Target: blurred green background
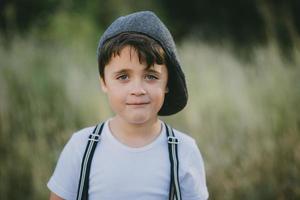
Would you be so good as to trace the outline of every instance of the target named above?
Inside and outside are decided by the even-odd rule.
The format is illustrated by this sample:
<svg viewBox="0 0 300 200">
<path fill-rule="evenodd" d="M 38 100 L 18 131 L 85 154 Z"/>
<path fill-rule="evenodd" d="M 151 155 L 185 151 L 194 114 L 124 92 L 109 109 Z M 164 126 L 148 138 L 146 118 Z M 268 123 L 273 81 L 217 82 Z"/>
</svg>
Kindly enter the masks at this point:
<svg viewBox="0 0 300 200">
<path fill-rule="evenodd" d="M 296 0 L 279 1 L 275 0 L 192 0 L 188 1 L 154 0 L 91 0 L 87 1 L 71 0 L 0 0 L 0 199 L 14 199 L 32 200 L 47 199 L 49 194 L 46 184 L 54 169 L 58 157 L 64 145 L 73 132 L 84 127 L 91 126 L 111 115 L 106 98 L 99 88 L 96 55 L 97 42 L 103 31 L 116 17 L 138 10 L 153 10 L 164 21 L 173 34 L 186 75 L 190 97 L 188 105 L 181 113 L 164 119 L 176 128 L 187 132 L 196 138 L 205 162 L 210 199 L 234 200 L 238 199 L 289 200 L 300 199 L 300 22 L 300 1 Z"/>
</svg>

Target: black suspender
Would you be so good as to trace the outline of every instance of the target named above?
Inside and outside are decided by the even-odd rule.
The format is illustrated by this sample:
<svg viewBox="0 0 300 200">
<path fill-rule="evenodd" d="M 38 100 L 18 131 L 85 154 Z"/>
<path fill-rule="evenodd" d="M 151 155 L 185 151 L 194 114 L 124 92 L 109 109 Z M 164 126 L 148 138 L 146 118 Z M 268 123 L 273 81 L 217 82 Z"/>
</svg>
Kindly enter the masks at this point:
<svg viewBox="0 0 300 200">
<path fill-rule="evenodd" d="M 82 161 L 81 168 L 80 179 L 79 181 L 76 200 L 88 200 L 89 177 L 91 164 L 94 152 L 98 142 L 99 142 L 101 133 L 104 125 L 104 123 L 99 123 L 95 128 L 92 133 L 89 137 L 87 146 L 86 147 Z M 169 153 L 171 178 L 169 194 L 169 200 L 181 200 L 181 195 L 179 181 L 179 176 L 178 169 L 179 171 L 178 152 L 178 145 L 179 141 L 175 136 L 173 129 L 166 124 L 165 125 L 168 142 L 168 147 Z"/>
<path fill-rule="evenodd" d="M 89 178 L 91 164 L 94 152 L 98 142 L 99 142 L 104 123 L 100 124 L 98 124 L 93 131 L 89 136 L 88 143 L 86 147 L 82 161 L 81 168 L 80 178 L 77 193 L 77 200 L 87 200 L 88 198 Z"/>
<path fill-rule="evenodd" d="M 178 145 L 179 141 L 178 140 L 175 136 L 174 132 L 172 128 L 165 124 L 168 142 L 169 157 L 171 165 L 169 166 L 171 166 L 170 171 L 171 169 L 171 178 L 169 196 L 169 200 L 181 200 L 181 194 L 179 182 L 179 176 L 178 169 L 179 171 L 178 152 Z"/>
</svg>

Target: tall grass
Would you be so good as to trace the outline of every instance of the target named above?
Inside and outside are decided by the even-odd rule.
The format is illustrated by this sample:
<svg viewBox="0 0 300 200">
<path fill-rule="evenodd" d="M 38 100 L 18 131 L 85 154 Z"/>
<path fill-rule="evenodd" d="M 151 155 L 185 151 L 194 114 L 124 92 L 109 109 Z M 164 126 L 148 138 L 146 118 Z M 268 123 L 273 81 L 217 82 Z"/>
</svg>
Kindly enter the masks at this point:
<svg viewBox="0 0 300 200">
<path fill-rule="evenodd" d="M 190 94 L 190 103 L 180 119 L 195 137 L 197 138 L 206 163 L 208 183 L 212 199 L 298 199 L 300 195 L 300 86 L 299 78 L 300 74 L 299 50 L 294 52 L 297 59 L 293 64 L 285 63 L 278 52 L 276 45 L 272 44 L 265 48 L 258 48 L 254 51 L 251 63 L 246 63 L 234 56 L 226 47 L 218 46 L 212 47 L 195 41 L 185 42 L 180 50 L 183 63 L 186 69 Z"/>
<path fill-rule="evenodd" d="M 180 46 L 179 51 L 187 78 L 190 98 L 187 108 L 179 114 L 165 119 L 175 127 L 192 135 L 196 138 L 204 158 L 207 175 L 207 181 L 211 199 L 231 200 L 236 199 L 300 199 L 300 91 L 300 52 L 295 50 L 296 63 L 285 63 L 278 52 L 275 43 L 263 48 L 257 48 L 252 55 L 252 61 L 247 63 L 239 59 L 225 46 L 210 46 L 198 41 L 188 40 Z M 92 125 L 107 118 L 111 113 L 105 98 L 99 88 L 95 52 L 95 47 L 85 43 L 86 37 L 82 37 L 66 42 L 60 38 L 51 42 L 33 37 L 14 39 L 9 48 L 0 46 L 0 199 L 46 199 L 48 195 L 46 184 L 53 170 L 59 154 L 63 146 L 73 132 L 81 128 Z"/>
</svg>

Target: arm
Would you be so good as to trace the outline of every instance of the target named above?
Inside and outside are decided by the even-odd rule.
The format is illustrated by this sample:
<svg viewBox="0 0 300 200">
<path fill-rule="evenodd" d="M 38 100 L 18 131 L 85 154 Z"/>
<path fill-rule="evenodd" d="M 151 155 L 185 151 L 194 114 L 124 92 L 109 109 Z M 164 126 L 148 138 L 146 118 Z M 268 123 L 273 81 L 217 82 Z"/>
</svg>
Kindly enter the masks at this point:
<svg viewBox="0 0 300 200">
<path fill-rule="evenodd" d="M 209 195 L 208 196 L 208 192 L 206 184 L 206 178 L 203 160 L 200 152 L 195 142 L 194 142 L 193 146 L 193 150 L 191 151 L 190 155 L 187 156 L 187 161 L 185 167 L 185 173 L 181 180 L 180 187 L 181 185 L 182 193 L 182 199 L 191 200 L 207 200 Z"/>
<path fill-rule="evenodd" d="M 77 185 L 79 181 L 80 170 L 81 164 L 81 150 L 86 147 L 80 144 L 79 140 L 83 138 L 78 134 L 74 134 L 65 146 L 59 157 L 58 161 L 53 174 L 47 184 L 48 187 L 51 193 L 49 200 L 76 199 L 77 189 Z"/>
<path fill-rule="evenodd" d="M 64 200 L 64 199 L 56 195 L 55 193 L 51 192 L 49 200 Z"/>
</svg>

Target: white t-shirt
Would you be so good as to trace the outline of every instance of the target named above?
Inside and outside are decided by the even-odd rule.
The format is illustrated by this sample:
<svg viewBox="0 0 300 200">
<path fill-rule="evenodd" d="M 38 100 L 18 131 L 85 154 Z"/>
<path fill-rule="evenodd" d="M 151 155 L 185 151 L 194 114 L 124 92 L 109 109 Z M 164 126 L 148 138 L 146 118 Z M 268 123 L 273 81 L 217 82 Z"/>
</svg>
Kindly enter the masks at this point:
<svg viewBox="0 0 300 200">
<path fill-rule="evenodd" d="M 164 200 L 168 199 L 170 182 L 170 164 L 166 131 L 164 125 L 160 134 L 152 143 L 140 148 L 133 148 L 125 145 L 116 139 L 112 134 L 109 128 L 107 120 L 104 125 L 100 140 L 94 154 L 91 166 L 89 188 L 89 200 L 96 200 Z M 47 185 L 50 190 L 62 198 L 69 200 L 75 200 L 77 194 L 82 158 L 86 147 L 89 134 L 93 131 L 94 127 L 88 127 L 73 134 L 73 135 L 64 148 L 60 156 L 54 172 Z M 194 139 L 174 129 L 174 133 L 179 140 L 178 148 L 179 168 L 179 178 L 181 191 L 183 200 L 206 200 L 208 197 L 203 160 Z"/>
</svg>

